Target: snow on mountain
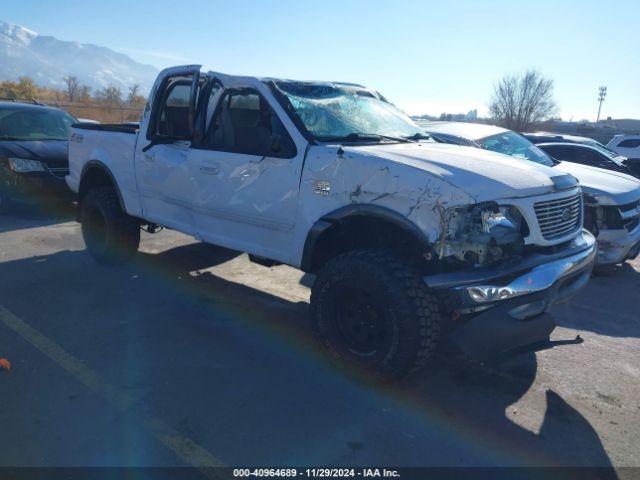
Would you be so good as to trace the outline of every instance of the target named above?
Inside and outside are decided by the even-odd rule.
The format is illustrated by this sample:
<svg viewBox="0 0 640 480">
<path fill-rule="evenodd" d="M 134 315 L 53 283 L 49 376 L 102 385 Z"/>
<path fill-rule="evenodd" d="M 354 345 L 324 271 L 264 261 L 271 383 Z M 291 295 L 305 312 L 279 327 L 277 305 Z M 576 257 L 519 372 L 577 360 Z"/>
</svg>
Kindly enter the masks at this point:
<svg viewBox="0 0 640 480">
<path fill-rule="evenodd" d="M 120 87 L 124 94 L 132 84 L 140 84 L 141 93 L 147 95 L 158 72 L 156 68 L 136 62 L 126 55 L 114 51 L 105 47 L 60 40 L 51 36 L 44 36 L 23 27 L 0 21 L 0 80 L 16 80 L 21 76 L 30 76 L 36 84 L 47 87 L 64 88 L 63 77 L 70 75 L 77 77 L 80 83 L 90 86 L 94 91 L 112 85 Z"/>
</svg>

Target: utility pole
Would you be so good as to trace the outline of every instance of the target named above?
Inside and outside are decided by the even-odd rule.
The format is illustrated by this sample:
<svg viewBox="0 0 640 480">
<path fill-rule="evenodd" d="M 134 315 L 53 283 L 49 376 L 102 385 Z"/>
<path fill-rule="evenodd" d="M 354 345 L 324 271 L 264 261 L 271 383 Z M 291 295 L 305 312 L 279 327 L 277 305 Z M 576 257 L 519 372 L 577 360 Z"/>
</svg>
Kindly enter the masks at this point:
<svg viewBox="0 0 640 480">
<path fill-rule="evenodd" d="M 607 87 L 605 86 L 600 86 L 599 88 L 599 92 L 598 99 L 599 105 L 596 123 L 598 123 L 600 118 L 601 108 L 602 104 L 605 99 L 607 92 Z"/>
</svg>

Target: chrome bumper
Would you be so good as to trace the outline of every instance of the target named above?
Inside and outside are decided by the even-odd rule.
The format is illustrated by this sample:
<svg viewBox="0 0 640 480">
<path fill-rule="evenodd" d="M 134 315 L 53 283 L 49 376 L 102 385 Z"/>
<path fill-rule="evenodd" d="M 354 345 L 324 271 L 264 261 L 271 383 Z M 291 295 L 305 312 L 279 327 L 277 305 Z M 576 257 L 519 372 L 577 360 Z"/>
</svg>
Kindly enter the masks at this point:
<svg viewBox="0 0 640 480">
<path fill-rule="evenodd" d="M 596 247 L 587 250 L 568 257 L 535 267 L 530 271 L 503 286 L 491 284 L 457 287 L 456 290 L 463 290 L 475 302 L 479 305 L 497 301 L 504 300 L 549 289 L 559 281 L 592 265 L 596 257 Z"/>
<path fill-rule="evenodd" d="M 535 254 L 519 262 L 498 268 L 483 268 L 470 271 L 424 277 L 425 283 L 434 290 L 447 290 L 456 294 L 463 308 L 470 308 L 486 306 L 549 289 L 564 279 L 583 271 L 590 271 L 597 257 L 597 243 L 593 235 L 584 229 L 581 234 L 560 252 L 549 254 Z"/>
<path fill-rule="evenodd" d="M 597 256 L 596 238 L 584 229 L 581 234 L 558 252 L 530 255 L 516 262 L 496 268 L 483 268 L 425 277 L 424 282 L 442 296 L 441 305 L 449 312 L 453 314 L 449 326 L 452 341 L 470 356 L 480 360 L 486 360 L 502 353 L 548 341 L 551 333 L 555 327 L 555 320 L 548 310 L 555 304 L 566 301 L 578 292 L 587 284 Z"/>
<path fill-rule="evenodd" d="M 623 263 L 626 259 L 632 259 L 637 256 L 640 248 L 640 225 L 630 232 L 625 229 L 607 230 L 601 230 L 597 238 L 598 246 L 598 253 L 597 264 L 600 265 Z"/>
</svg>

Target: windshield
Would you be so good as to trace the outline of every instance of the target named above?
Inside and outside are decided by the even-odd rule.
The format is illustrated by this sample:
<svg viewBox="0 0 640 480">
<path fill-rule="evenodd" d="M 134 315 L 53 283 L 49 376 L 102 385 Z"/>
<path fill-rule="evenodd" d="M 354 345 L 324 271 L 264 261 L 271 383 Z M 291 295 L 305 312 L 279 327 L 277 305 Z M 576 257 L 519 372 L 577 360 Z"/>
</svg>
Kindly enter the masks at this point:
<svg viewBox="0 0 640 480">
<path fill-rule="evenodd" d="M 36 141 L 43 140 L 67 140 L 70 126 L 77 121 L 72 116 L 64 112 L 57 110 L 52 110 L 41 108 L 9 108 L 0 111 L 0 140 Z"/>
<path fill-rule="evenodd" d="M 554 162 L 547 154 L 523 137 L 517 133 L 509 131 L 477 140 L 483 148 L 496 152 L 532 161 L 549 166 L 553 166 Z"/>
<path fill-rule="evenodd" d="M 378 137 L 378 141 L 394 139 L 385 137 L 394 137 L 400 138 L 426 136 L 425 132 L 405 114 L 378 94 L 361 87 L 325 84 L 283 81 L 279 81 L 274 83 L 286 97 L 293 107 L 297 116 L 311 135 L 316 139 L 322 141 L 350 140 L 358 141 L 367 136 Z"/>
</svg>

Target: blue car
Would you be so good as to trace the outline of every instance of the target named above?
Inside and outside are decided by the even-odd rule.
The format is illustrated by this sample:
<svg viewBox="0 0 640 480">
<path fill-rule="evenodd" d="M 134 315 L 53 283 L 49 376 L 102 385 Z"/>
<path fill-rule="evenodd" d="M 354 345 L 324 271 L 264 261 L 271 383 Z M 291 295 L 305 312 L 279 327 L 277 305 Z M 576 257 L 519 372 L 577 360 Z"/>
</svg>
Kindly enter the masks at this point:
<svg viewBox="0 0 640 480">
<path fill-rule="evenodd" d="M 37 203 L 63 201 L 73 198 L 73 193 L 67 188 L 64 178 L 69 172 L 67 142 L 69 127 L 77 121 L 74 117 L 59 109 L 37 104 L 8 101 L 0 101 L 0 210 L 6 210 L 11 203 L 17 202 L 33 204 Z"/>
</svg>

